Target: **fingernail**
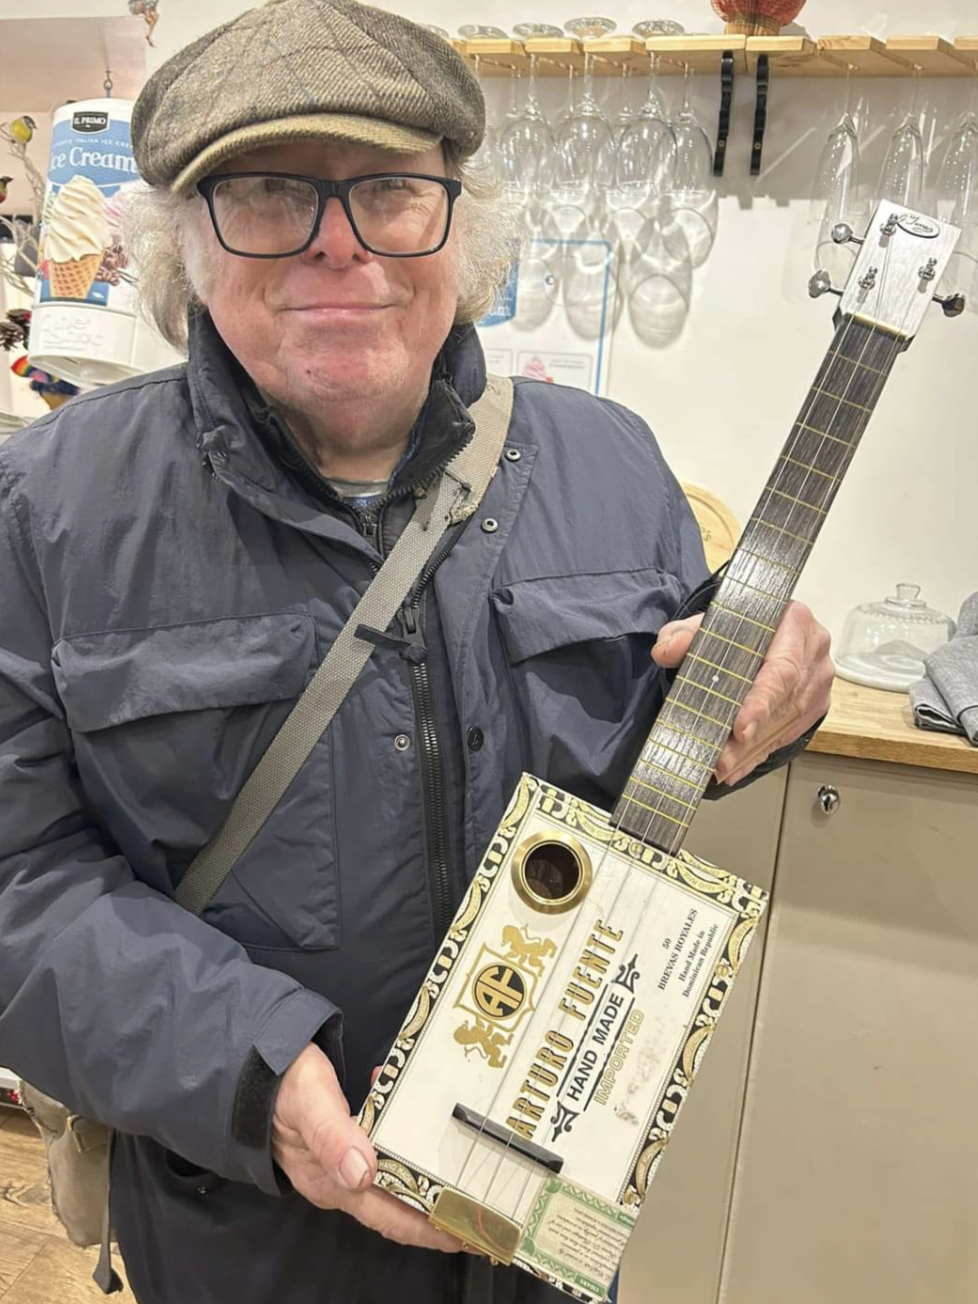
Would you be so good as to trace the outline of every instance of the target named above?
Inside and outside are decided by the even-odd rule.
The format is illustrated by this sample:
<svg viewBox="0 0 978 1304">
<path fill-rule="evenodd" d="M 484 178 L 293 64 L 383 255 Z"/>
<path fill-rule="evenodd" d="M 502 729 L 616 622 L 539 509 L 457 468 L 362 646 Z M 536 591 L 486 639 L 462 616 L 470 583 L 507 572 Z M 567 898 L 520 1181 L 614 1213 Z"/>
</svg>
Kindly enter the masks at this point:
<svg viewBox="0 0 978 1304">
<path fill-rule="evenodd" d="M 743 736 L 743 741 L 746 743 L 750 743 L 758 731 L 756 723 L 751 723 L 745 728 Z"/>
<path fill-rule="evenodd" d="M 364 1177 L 369 1171 L 369 1167 L 362 1155 L 356 1148 L 350 1147 L 339 1166 L 339 1175 L 344 1185 L 352 1192 L 359 1190 L 363 1182 Z"/>
</svg>

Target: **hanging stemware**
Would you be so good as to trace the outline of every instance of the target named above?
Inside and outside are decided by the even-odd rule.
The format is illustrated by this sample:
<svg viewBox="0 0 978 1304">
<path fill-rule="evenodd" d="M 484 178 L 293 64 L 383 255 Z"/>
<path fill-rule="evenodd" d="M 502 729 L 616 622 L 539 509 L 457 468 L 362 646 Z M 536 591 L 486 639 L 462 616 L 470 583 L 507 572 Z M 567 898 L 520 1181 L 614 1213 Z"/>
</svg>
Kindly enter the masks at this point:
<svg viewBox="0 0 978 1304">
<path fill-rule="evenodd" d="M 900 125 L 893 134 L 881 171 L 877 195 L 877 199 L 887 199 L 913 210 L 919 210 L 922 197 L 925 160 L 925 152 L 919 124 L 919 110 L 918 106 L 921 68 L 915 64 L 913 71 L 913 86 L 910 106 Z"/>
<path fill-rule="evenodd" d="M 537 88 L 537 54 L 531 51 L 529 55 L 529 74 L 526 98 L 518 115 L 503 126 L 499 140 L 499 150 L 502 172 L 508 187 L 523 198 L 544 193 L 551 187 L 556 149 L 553 133 L 539 103 Z M 513 28 L 516 35 L 524 40 L 542 36 L 555 30 L 546 24 L 522 23 Z"/>
<path fill-rule="evenodd" d="M 561 189 L 592 195 L 609 184 L 614 172 L 615 143 L 614 134 L 594 96 L 593 85 L 593 55 L 587 46 L 587 41 L 614 29 L 615 23 L 609 19 L 593 17 L 569 20 L 564 27 L 584 42 L 584 72 L 581 98 L 559 128 L 556 136 L 557 154 L 556 183 Z"/>
</svg>

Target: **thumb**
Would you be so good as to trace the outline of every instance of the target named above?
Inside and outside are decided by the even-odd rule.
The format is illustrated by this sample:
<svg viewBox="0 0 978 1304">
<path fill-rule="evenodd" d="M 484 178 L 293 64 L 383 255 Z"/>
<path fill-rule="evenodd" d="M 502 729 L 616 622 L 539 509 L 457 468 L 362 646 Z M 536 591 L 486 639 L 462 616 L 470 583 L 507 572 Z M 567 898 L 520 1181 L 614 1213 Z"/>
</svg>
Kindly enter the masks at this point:
<svg viewBox="0 0 978 1304">
<path fill-rule="evenodd" d="M 652 656 L 657 665 L 666 668 L 673 668 L 679 665 L 689 649 L 693 638 L 703 619 L 702 613 L 682 620 L 672 621 L 662 626 L 652 650 Z"/>
<path fill-rule="evenodd" d="M 330 1060 L 318 1047 L 311 1045 L 306 1048 L 287 1072 L 280 1088 L 281 1122 L 295 1129 L 318 1164 L 348 1191 L 361 1191 L 370 1185 L 376 1173 L 377 1159 L 369 1140 L 352 1116 Z"/>
</svg>

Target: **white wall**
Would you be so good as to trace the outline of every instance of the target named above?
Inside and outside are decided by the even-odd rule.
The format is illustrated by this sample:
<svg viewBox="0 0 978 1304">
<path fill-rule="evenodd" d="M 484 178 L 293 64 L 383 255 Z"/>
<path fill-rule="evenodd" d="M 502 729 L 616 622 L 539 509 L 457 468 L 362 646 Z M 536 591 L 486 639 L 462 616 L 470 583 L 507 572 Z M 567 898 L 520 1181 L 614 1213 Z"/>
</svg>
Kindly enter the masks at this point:
<svg viewBox="0 0 978 1304">
<path fill-rule="evenodd" d="M 830 339 L 832 301 L 807 299 L 811 232 L 806 226 L 807 198 L 820 145 L 838 113 L 841 83 L 816 79 L 774 80 L 761 178 L 747 176 L 754 96 L 748 77 L 738 79 L 716 241 L 707 263 L 695 273 L 692 307 L 680 337 L 659 350 L 640 343 L 623 315 L 614 342 L 610 393 L 647 417 L 679 477 L 705 486 L 729 503 L 742 522 L 749 515 Z M 920 583 L 930 602 L 955 615 L 963 598 L 978 587 L 978 546 L 974 524 L 978 458 L 972 379 L 978 359 L 978 314 L 947 321 L 937 311 L 898 366 L 798 591 L 838 636 L 846 611 L 857 602 L 884 596 L 899 580 Z M 816 35 L 866 28 L 880 34 L 937 32 L 948 37 L 978 31 L 978 10 L 963 0 L 894 0 L 887 11 L 845 0 L 812 0 L 800 17 Z M 165 0 L 149 58 L 151 70 L 183 44 L 248 7 L 237 0 Z M 572 9 L 553 0 L 527 7 L 501 0 L 489 16 L 453 0 L 400 0 L 396 7 L 407 16 L 455 30 L 461 21 L 485 19 L 507 29 L 523 18 L 562 24 Z M 870 128 L 864 156 L 867 174 L 876 171 L 910 84 L 898 78 L 860 83 L 869 98 Z M 924 81 L 922 95 L 932 105 L 934 172 L 950 120 L 967 105 L 969 81 Z M 719 29 L 706 0 L 672 0 L 655 11 L 678 16 L 688 30 Z M 620 0 L 606 10 L 625 32 L 650 9 L 638 0 Z M 717 89 L 710 78 L 699 79 L 696 106 L 714 131 Z M 94 0 L 75 0 L 70 12 L 105 12 Z M 667 95 L 674 99 L 679 81 L 663 80 Z M 506 88 L 493 85 L 490 98 L 497 103 Z M 562 92 L 556 83 L 548 91 L 554 104 Z M 13 5 L 0 0 L 0 17 Z"/>
</svg>

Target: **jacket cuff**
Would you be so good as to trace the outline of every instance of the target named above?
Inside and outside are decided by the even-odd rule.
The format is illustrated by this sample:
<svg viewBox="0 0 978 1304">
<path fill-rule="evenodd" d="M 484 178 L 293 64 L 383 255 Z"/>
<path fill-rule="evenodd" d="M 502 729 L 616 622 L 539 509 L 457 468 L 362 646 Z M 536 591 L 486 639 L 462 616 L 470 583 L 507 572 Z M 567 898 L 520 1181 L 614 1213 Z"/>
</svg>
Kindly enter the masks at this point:
<svg viewBox="0 0 978 1304">
<path fill-rule="evenodd" d="M 271 1151 L 271 1126 L 275 1103 L 283 1075 L 305 1047 L 313 1041 L 330 1057 L 341 1084 L 343 1080 L 342 1015 L 338 1008 L 329 1001 L 308 990 L 301 990 L 278 1006 L 264 1025 L 246 1057 L 238 1078 L 233 1105 L 230 1130 L 232 1144 L 240 1148 L 240 1164 L 251 1181 L 267 1195 L 282 1195 L 291 1189 L 289 1182 L 273 1162 Z"/>
</svg>

